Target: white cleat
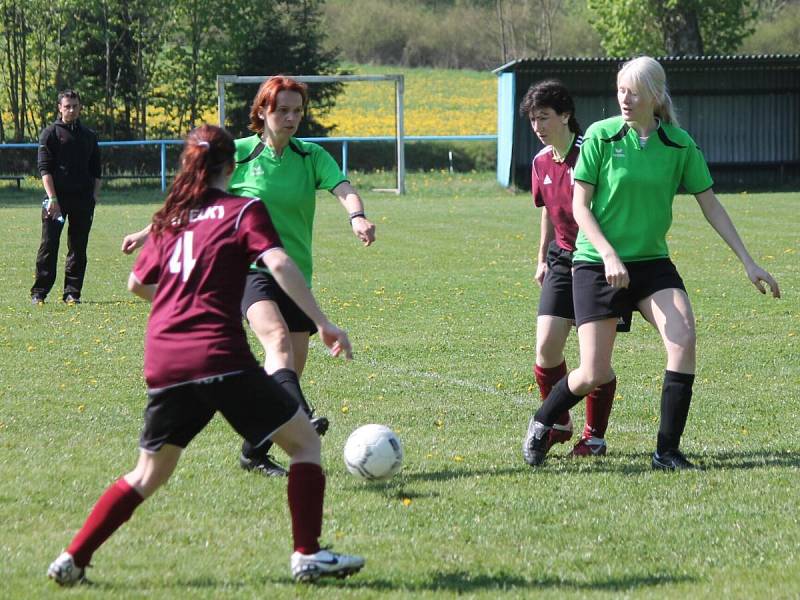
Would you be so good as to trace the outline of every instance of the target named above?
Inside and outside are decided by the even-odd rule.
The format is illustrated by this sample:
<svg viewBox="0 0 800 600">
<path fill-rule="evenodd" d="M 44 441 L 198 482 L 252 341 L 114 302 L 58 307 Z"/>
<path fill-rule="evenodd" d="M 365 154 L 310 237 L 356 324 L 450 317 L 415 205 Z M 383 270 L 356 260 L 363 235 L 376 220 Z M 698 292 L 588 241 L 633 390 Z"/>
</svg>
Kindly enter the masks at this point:
<svg viewBox="0 0 800 600">
<path fill-rule="evenodd" d="M 87 582 L 85 575 L 85 568 L 77 567 L 72 556 L 68 552 L 63 552 L 56 560 L 52 562 L 48 569 L 47 576 L 60 586 L 70 586 Z"/>
<path fill-rule="evenodd" d="M 306 555 L 299 552 L 294 552 L 291 557 L 291 568 L 294 579 L 299 582 L 313 582 L 322 577 L 328 577 L 345 578 L 361 570 L 365 563 L 365 559 L 359 556 L 334 553 L 323 549 L 313 554 Z"/>
</svg>

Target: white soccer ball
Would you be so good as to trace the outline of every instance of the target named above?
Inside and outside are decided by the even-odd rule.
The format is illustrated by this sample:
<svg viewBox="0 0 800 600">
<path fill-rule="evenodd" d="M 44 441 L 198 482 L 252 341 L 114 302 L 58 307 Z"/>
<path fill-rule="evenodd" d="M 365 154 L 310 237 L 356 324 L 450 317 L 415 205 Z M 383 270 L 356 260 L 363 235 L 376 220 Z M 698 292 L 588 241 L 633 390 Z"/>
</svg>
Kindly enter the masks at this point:
<svg viewBox="0 0 800 600">
<path fill-rule="evenodd" d="M 369 424 L 360 427 L 351 433 L 346 442 L 344 449 L 344 461 L 348 471 L 357 477 L 364 480 L 373 480 L 388 479 L 401 468 L 403 457 L 402 445 L 399 439 L 391 429 L 383 425 L 375 424 Z"/>
</svg>

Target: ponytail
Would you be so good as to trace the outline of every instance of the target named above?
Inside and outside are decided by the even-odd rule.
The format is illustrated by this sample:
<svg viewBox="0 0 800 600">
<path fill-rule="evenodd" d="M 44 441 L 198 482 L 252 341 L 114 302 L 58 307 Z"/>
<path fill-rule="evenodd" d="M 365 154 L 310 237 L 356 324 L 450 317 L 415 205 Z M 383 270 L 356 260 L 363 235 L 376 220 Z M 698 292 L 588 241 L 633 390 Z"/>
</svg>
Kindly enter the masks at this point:
<svg viewBox="0 0 800 600">
<path fill-rule="evenodd" d="M 235 149 L 233 140 L 229 133 L 222 128 L 210 125 L 204 125 L 191 131 L 187 136 L 180 159 L 180 169 L 173 182 L 164 204 L 153 216 L 151 233 L 157 236 L 167 229 L 180 230 L 187 225 L 189 211 L 205 204 L 210 181 L 216 178 L 227 168 L 233 165 Z"/>
</svg>

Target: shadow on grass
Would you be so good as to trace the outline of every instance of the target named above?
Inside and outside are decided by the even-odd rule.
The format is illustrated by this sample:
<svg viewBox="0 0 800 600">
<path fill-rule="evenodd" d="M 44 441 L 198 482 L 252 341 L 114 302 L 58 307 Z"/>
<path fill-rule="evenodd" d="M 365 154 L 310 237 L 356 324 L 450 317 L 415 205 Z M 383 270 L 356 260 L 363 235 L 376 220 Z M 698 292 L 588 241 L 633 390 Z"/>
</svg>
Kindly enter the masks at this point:
<svg viewBox="0 0 800 600">
<path fill-rule="evenodd" d="M 698 582 L 697 578 L 684 575 L 674 575 L 664 574 L 612 576 L 601 579 L 586 581 L 577 581 L 554 576 L 528 579 L 518 574 L 504 572 L 490 573 L 472 573 L 462 570 L 445 572 L 436 571 L 429 574 L 425 581 L 413 582 L 406 581 L 401 583 L 384 579 L 368 579 L 358 575 L 345 583 L 330 579 L 319 580 L 315 586 L 321 589 L 330 588 L 345 588 L 383 592 L 395 591 L 416 593 L 434 591 L 465 593 L 475 593 L 489 591 L 512 594 L 527 591 L 546 590 L 619 592 L 639 590 L 663 586 Z M 284 579 L 272 579 L 264 582 L 274 585 L 286 584 Z"/>
<path fill-rule="evenodd" d="M 530 468 L 519 460 L 517 466 L 479 469 L 457 468 L 402 473 L 391 481 L 372 484 L 374 491 L 386 493 L 387 489 L 402 490 L 402 486 L 421 481 L 439 482 L 476 477 L 512 476 L 530 473 L 553 474 L 566 472 L 579 473 L 617 473 L 623 475 L 639 475 L 652 472 L 650 452 L 613 452 L 607 456 L 599 458 L 576 458 L 560 455 L 550 455 L 544 465 L 536 468 Z M 698 454 L 690 453 L 688 458 L 696 464 L 698 471 L 729 470 L 746 470 L 771 467 L 800 467 L 800 451 L 795 450 L 773 452 L 767 451 L 745 451 L 735 452 L 721 451 Z M 413 498 L 407 492 L 404 497 Z"/>
</svg>

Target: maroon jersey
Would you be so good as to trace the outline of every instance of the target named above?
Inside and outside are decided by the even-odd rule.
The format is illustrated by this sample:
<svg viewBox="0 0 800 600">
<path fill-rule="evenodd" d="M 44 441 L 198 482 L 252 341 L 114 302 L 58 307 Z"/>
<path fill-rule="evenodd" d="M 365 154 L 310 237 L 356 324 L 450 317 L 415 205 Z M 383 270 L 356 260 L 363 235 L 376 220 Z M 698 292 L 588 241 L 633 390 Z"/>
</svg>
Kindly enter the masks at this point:
<svg viewBox="0 0 800 600">
<path fill-rule="evenodd" d="M 532 167 L 532 193 L 535 206 L 547 208 L 548 215 L 555 228 L 555 240 L 558 246 L 570 252 L 575 251 L 575 241 L 579 227 L 573 218 L 572 203 L 574 183 L 573 171 L 576 164 L 583 139 L 580 134 L 576 134 L 572 146 L 563 162 L 557 162 L 553 159 L 552 146 L 546 146 L 534 157 Z"/>
<path fill-rule="evenodd" d="M 191 210 L 188 226 L 178 232 L 166 230 L 159 236 L 150 236 L 133 268 L 134 275 L 142 284 L 157 284 L 147 329 L 144 358 L 144 375 L 149 389 L 158 389 L 213 376 L 231 373 L 259 366 L 248 345 L 241 318 L 240 303 L 249 266 L 270 250 L 282 245 L 264 205 L 259 199 L 232 196 L 213 188 L 203 208 Z"/>
</svg>

